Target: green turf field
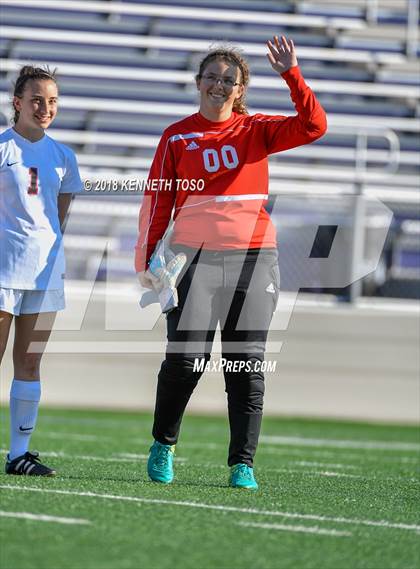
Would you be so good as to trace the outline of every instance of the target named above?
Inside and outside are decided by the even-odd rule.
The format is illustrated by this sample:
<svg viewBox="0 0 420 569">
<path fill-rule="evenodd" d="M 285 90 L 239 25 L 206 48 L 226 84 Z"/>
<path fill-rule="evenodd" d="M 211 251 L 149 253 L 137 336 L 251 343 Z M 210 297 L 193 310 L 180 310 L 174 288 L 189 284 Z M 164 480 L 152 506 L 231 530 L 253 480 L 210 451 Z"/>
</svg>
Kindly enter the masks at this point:
<svg viewBox="0 0 420 569">
<path fill-rule="evenodd" d="M 265 419 L 255 470 L 261 489 L 257 493 L 228 489 L 226 460 L 227 422 L 223 418 L 186 417 L 176 459 L 176 482 L 166 487 L 148 481 L 145 470 L 150 437 L 151 416 L 130 413 L 42 410 L 31 448 L 43 451 L 44 462 L 60 470 L 57 478 L 43 479 L 0 475 L 1 568 L 89 569 L 162 568 L 256 568 L 413 569 L 420 564 L 420 524 L 418 508 L 418 465 L 420 445 L 417 428 L 287 419 Z M 7 414 L 3 409 L 1 422 L 3 455 L 7 444 Z M 31 519 L 16 516 L 29 513 L 36 517 Z M 41 515 L 53 518 L 41 520 Z"/>
</svg>

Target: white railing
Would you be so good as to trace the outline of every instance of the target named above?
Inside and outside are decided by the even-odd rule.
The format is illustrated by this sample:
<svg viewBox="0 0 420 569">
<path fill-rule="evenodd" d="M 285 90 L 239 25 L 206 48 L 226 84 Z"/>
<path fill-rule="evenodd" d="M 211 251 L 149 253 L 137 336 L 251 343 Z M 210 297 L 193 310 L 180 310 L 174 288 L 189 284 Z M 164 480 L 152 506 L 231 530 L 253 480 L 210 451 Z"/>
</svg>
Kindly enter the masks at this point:
<svg viewBox="0 0 420 569">
<path fill-rule="evenodd" d="M 331 145 L 320 144 L 313 144 L 296 148 L 291 151 L 295 157 L 311 160 L 325 160 L 330 161 L 332 157 L 341 162 L 351 162 L 356 163 L 357 157 L 357 148 L 351 147 L 339 147 Z M 121 157 L 107 155 L 83 153 L 79 158 L 79 164 L 96 168 L 121 168 Z M 124 169 L 144 168 L 148 170 L 151 165 L 151 158 L 145 158 L 129 156 L 124 158 Z M 373 149 L 368 149 L 367 162 L 383 163 L 387 163 L 390 156 L 389 150 Z M 399 164 L 420 166 L 420 156 L 418 152 L 410 151 L 400 151 Z M 143 148 L 156 148 L 159 138 L 151 136 L 150 139 L 154 141 L 154 144 L 147 143 Z"/>
<path fill-rule="evenodd" d="M 180 117 L 192 114 L 197 111 L 197 106 L 193 104 L 171 103 L 158 103 L 147 101 L 137 101 L 121 99 L 110 99 L 90 97 L 83 97 L 61 96 L 60 101 L 61 108 L 95 111 L 126 113 L 156 114 L 161 116 Z M 395 131 L 420 132 L 420 119 L 414 118 L 360 115 L 333 113 L 328 113 L 328 120 L 329 126 L 338 127 L 356 127 L 389 128 Z M 0 94 L 1 112 L 8 122 L 11 117 L 11 96 L 3 90 Z M 290 109 L 274 108 L 251 108 L 250 113 L 261 113 L 273 115 L 291 115 L 295 114 Z M 102 136 L 117 141 L 119 137 L 125 137 L 129 145 L 138 146 L 136 139 L 137 135 L 124 135 L 115 133 L 102 133 Z M 90 132 L 83 133 L 74 130 L 75 142 L 82 139 L 78 137 L 95 138 L 98 133 Z M 72 142 L 72 131 L 68 131 L 70 137 L 67 141 Z"/>
<path fill-rule="evenodd" d="M 409 58 L 417 58 L 417 49 L 419 38 L 419 30 L 418 26 L 419 16 L 419 4 L 418 0 L 405 0 L 406 5 L 407 21 L 405 33 L 405 37 L 406 53 Z M 381 4 L 380 0 L 366 0 L 366 19 L 369 25 L 378 25 L 378 17 Z M 388 7 L 392 7 L 392 3 L 391 5 Z"/>
<path fill-rule="evenodd" d="M 140 48 L 151 50 L 160 50 L 198 52 L 206 52 L 214 41 L 210 36 L 205 40 L 184 39 L 164 36 L 143 36 L 132 34 L 120 34 L 96 32 L 86 32 L 51 29 L 38 29 L 29 27 L 11 26 L 0 26 L 0 36 L 7 39 L 47 42 L 68 43 L 80 43 L 88 45 L 98 45 Z M 322 48 L 310 46 L 299 46 L 299 59 L 362 63 L 374 65 L 379 64 L 404 64 L 407 59 L 403 54 L 384 52 L 372 52 L 367 50 Z M 241 42 L 240 46 L 247 55 L 257 55 L 265 57 L 267 52 L 264 42 L 258 43 Z"/>
<path fill-rule="evenodd" d="M 417 50 L 419 39 L 419 29 L 418 25 L 419 19 L 419 7 L 418 0 L 408 0 L 408 16 L 406 38 L 406 52 L 408 57 L 413 58 L 417 58 Z"/>
<path fill-rule="evenodd" d="M 343 18 L 333 18 L 321 16 L 311 16 L 283 13 L 255 11 L 245 11 L 229 9 L 212 9 L 197 7 L 184 7 L 172 5 L 156 4 L 129 4 L 115 1 L 111 2 L 94 1 L 67 0 L 63 2 L 51 2 L 51 0 L 2 0 L 3 6 L 15 6 L 33 8 L 49 8 L 54 11 L 67 10 L 73 10 L 81 12 L 95 12 L 120 15 L 120 14 L 167 18 L 177 18 L 189 20 L 198 20 L 239 23 L 261 24 L 296 27 L 309 27 L 328 28 L 333 27 L 341 29 L 359 29 L 365 27 L 364 20 Z"/>
<path fill-rule="evenodd" d="M 161 82 L 188 85 L 195 85 L 194 73 L 190 71 L 168 70 L 168 69 L 129 67 L 120 68 L 113 66 L 66 63 L 52 60 L 46 61 L 39 61 L 33 60 L 31 64 L 38 65 L 47 64 L 51 67 L 57 68 L 60 76 L 72 76 L 109 79 L 132 81 Z M 315 92 L 377 97 L 393 99 L 397 98 L 412 99 L 420 97 L 420 88 L 414 85 L 398 84 L 388 84 L 348 81 L 309 79 L 307 81 Z M 261 89 L 272 89 L 276 91 L 289 91 L 288 86 L 276 76 L 271 77 L 256 75 L 251 76 L 250 88 Z M 17 72 L 20 66 L 25 64 L 25 60 L 0 58 L 0 68 L 5 71 L 12 72 Z"/>
<path fill-rule="evenodd" d="M 362 290 L 362 281 L 357 277 L 358 271 L 363 262 L 364 257 L 366 214 L 366 197 L 364 189 L 367 174 L 379 173 L 377 169 L 373 170 L 368 168 L 369 153 L 368 149 L 369 137 L 372 136 L 376 138 L 381 137 L 385 138 L 389 145 L 389 161 L 381 171 L 385 177 L 389 176 L 392 180 L 399 167 L 400 150 L 399 139 L 393 131 L 381 129 L 355 129 L 347 128 L 346 133 L 357 135 L 356 148 L 355 177 L 353 206 L 352 209 L 352 224 L 353 228 L 352 235 L 350 268 L 352 276 L 350 290 L 350 300 L 353 304 L 361 296 Z"/>
</svg>

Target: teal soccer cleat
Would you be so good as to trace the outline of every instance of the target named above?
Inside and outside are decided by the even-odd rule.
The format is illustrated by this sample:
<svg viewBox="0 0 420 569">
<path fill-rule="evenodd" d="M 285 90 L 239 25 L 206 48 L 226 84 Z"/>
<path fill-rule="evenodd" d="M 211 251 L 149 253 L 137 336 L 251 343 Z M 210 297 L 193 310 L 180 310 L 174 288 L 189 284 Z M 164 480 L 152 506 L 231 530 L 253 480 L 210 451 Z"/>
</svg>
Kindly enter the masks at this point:
<svg viewBox="0 0 420 569">
<path fill-rule="evenodd" d="M 239 463 L 231 467 L 231 471 L 230 475 L 229 484 L 231 487 L 236 488 L 256 490 L 258 489 L 258 485 L 254 477 L 253 468 L 243 463 Z"/>
<path fill-rule="evenodd" d="M 151 447 L 147 467 L 148 474 L 152 481 L 168 484 L 172 482 L 174 476 L 173 469 L 173 458 L 175 449 L 175 445 L 166 445 L 162 444 L 155 440 Z"/>
</svg>

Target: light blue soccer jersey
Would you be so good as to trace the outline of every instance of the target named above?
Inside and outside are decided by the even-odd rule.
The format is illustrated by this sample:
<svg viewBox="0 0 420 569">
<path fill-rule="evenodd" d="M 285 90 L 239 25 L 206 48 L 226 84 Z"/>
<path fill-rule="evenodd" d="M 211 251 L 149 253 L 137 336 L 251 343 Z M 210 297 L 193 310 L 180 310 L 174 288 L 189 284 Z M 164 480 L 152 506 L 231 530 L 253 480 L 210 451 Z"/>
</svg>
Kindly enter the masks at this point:
<svg viewBox="0 0 420 569">
<path fill-rule="evenodd" d="M 65 269 L 64 251 L 58 213 L 58 194 L 63 193 L 75 193 L 83 190 L 75 156 L 71 149 L 45 135 L 38 142 L 31 142 L 18 134 L 14 129 L 10 128 L 0 135 L 0 287 L 33 290 L 49 290 L 62 288 Z"/>
</svg>

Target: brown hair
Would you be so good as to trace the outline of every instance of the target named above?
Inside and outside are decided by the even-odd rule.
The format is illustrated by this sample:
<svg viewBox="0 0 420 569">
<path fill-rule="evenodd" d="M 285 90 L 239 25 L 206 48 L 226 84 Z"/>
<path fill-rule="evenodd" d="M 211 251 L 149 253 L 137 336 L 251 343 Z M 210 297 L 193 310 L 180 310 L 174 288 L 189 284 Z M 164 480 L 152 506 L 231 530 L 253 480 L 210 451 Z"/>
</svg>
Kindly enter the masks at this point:
<svg viewBox="0 0 420 569">
<path fill-rule="evenodd" d="M 14 85 L 14 89 L 13 96 L 21 98 L 26 86 L 28 80 L 52 80 L 57 86 L 56 74 L 56 70 L 51 71 L 47 65 L 43 68 L 30 65 L 24 65 L 21 69 L 18 77 Z M 19 111 L 17 111 L 13 103 L 14 113 L 13 121 L 16 124 L 19 118 Z"/>
<path fill-rule="evenodd" d="M 246 88 L 249 82 L 249 77 L 250 73 L 248 64 L 238 48 L 226 46 L 218 46 L 217 48 L 211 49 L 201 61 L 199 66 L 199 70 L 195 80 L 200 80 L 206 67 L 209 63 L 215 60 L 220 60 L 230 64 L 232 64 L 239 68 L 241 76 L 240 83 Z M 246 94 L 244 89 L 244 92 L 240 98 L 236 99 L 233 105 L 233 111 L 234 111 L 240 114 L 248 114 L 248 111 L 245 99 Z"/>
</svg>

